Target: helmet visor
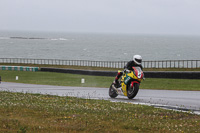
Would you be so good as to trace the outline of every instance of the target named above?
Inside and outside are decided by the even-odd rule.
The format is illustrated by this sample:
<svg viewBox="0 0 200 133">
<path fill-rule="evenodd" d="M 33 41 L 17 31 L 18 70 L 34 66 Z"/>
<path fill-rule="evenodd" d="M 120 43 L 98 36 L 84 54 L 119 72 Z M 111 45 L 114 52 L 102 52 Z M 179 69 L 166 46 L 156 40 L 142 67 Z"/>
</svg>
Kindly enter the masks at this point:
<svg viewBox="0 0 200 133">
<path fill-rule="evenodd" d="M 142 59 L 136 59 L 135 58 L 136 62 L 141 63 L 142 63 Z"/>
</svg>

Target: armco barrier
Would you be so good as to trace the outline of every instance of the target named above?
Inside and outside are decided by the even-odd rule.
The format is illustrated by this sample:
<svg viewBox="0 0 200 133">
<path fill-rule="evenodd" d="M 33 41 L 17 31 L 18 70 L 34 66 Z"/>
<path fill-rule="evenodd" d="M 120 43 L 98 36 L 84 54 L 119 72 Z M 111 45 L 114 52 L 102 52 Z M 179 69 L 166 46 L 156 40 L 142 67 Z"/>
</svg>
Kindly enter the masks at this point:
<svg viewBox="0 0 200 133">
<path fill-rule="evenodd" d="M 87 70 L 79 70 L 69 69 L 55 68 L 40 68 L 41 71 L 52 72 L 66 73 L 77 74 L 86 75 L 101 76 L 115 76 L 116 74 L 116 72 L 112 71 L 101 71 Z"/>
<path fill-rule="evenodd" d="M 0 66 L 0 70 L 8 70 L 21 71 L 33 71 L 34 72 L 39 70 L 39 67 L 33 67 L 19 66 Z"/>
<path fill-rule="evenodd" d="M 145 73 L 145 77 L 150 78 L 166 78 L 181 79 L 200 79 L 200 72 L 184 71 L 165 71 L 167 72 L 162 71 L 154 72 L 156 71 L 152 72 L 154 71 L 149 71 L 147 72 L 143 72 Z"/>
<path fill-rule="evenodd" d="M 144 73 L 146 78 L 166 78 L 183 79 L 200 79 L 200 72 L 185 72 L 183 71 L 179 72 L 169 71 L 165 72 L 161 71 L 156 72 L 152 71 L 147 71 L 145 72 Z M 52 72 L 66 73 L 77 74 L 87 75 L 100 76 L 109 76 L 113 77 L 116 76 L 117 72 L 118 71 L 103 71 L 87 70 L 76 70 L 70 69 L 54 68 L 42 68 L 40 69 L 41 71 Z"/>
</svg>

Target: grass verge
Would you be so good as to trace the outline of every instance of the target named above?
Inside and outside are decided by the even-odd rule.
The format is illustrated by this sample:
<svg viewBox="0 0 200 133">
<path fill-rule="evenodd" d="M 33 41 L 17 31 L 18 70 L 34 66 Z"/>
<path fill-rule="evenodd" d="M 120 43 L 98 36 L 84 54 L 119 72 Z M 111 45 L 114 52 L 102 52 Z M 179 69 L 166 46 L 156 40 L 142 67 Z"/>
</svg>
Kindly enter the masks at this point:
<svg viewBox="0 0 200 133">
<path fill-rule="evenodd" d="M 3 132 L 199 132 L 200 128 L 200 116 L 188 113 L 160 109 L 148 106 L 135 105 L 127 103 L 113 103 L 109 101 L 101 100 L 93 100 L 83 99 L 68 97 L 61 97 L 48 95 L 32 94 L 15 93 L 7 92 L 0 92 L 0 131 Z"/>
<path fill-rule="evenodd" d="M 36 72 L 16 71 L 7 71 L 3 70 L 5 71 L 0 71 L 0 75 L 2 79 L 2 81 L 9 82 L 27 83 L 34 84 L 54 85 L 65 86 L 72 86 L 93 87 L 101 87 L 108 88 L 113 80 L 114 80 L 114 77 L 98 76 L 79 75 L 75 74 L 58 73 L 48 72 Z M 142 82 L 140 88 L 145 89 L 152 89 L 181 90 L 194 90 L 199 91 L 200 89 L 200 80 L 196 79 L 170 79 L 146 78 L 146 80 Z M 85 83 L 83 85 L 81 82 L 82 77 L 83 78 L 85 79 Z M 16 76 L 20 77 L 18 78 L 20 79 L 16 80 Z"/>
</svg>

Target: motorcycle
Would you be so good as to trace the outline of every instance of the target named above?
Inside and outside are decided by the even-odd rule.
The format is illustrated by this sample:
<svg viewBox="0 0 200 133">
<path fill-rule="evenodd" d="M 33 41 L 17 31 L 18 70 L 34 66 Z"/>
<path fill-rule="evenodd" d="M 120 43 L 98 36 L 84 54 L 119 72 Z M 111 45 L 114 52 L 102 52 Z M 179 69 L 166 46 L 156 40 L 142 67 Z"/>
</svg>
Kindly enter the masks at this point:
<svg viewBox="0 0 200 133">
<path fill-rule="evenodd" d="M 119 80 L 120 87 L 118 88 L 115 87 L 114 83 L 114 81 L 111 85 L 109 89 L 109 96 L 112 98 L 114 98 L 118 96 L 119 95 L 126 96 L 130 99 L 133 99 L 137 94 L 138 93 L 140 84 L 144 77 L 144 74 L 141 68 L 139 67 L 133 67 L 133 71 L 130 70 L 130 72 L 124 72 L 120 79 Z M 120 70 L 119 72 L 121 72 Z"/>
</svg>

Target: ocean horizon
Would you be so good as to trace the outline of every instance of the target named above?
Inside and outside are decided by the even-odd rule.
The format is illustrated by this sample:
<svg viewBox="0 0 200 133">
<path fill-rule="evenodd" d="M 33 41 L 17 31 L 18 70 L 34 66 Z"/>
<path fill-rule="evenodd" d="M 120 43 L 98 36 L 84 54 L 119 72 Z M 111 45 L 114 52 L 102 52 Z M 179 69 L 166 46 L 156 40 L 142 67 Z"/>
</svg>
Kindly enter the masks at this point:
<svg viewBox="0 0 200 133">
<path fill-rule="evenodd" d="M 93 33 L 73 33 L 51 32 L 30 32 L 4 31 L 0 31 L 0 58 L 20 58 L 43 59 L 52 59 L 75 60 L 82 60 L 105 61 L 127 61 L 132 60 L 132 56 L 136 54 L 140 54 L 145 61 L 152 60 L 200 60 L 200 36 L 172 35 L 143 35 L 129 34 Z"/>
</svg>

